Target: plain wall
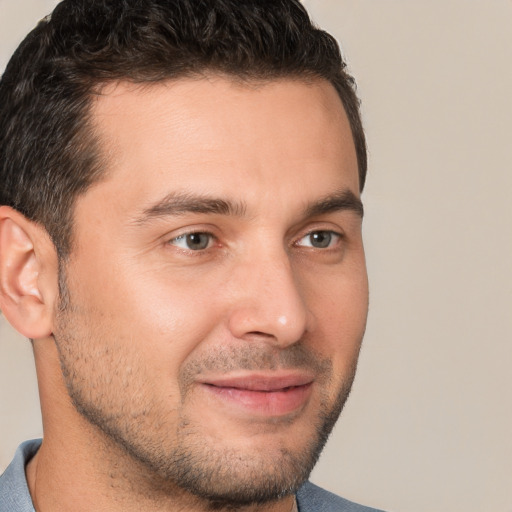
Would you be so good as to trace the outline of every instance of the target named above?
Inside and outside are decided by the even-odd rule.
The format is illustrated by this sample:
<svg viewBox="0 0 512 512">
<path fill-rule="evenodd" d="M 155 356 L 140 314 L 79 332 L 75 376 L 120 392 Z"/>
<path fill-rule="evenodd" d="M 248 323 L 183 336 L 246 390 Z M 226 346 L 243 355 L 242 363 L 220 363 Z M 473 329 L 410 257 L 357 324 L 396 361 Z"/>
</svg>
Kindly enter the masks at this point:
<svg viewBox="0 0 512 512">
<path fill-rule="evenodd" d="M 365 234 L 371 290 L 371 305 L 367 331 L 353 394 L 312 477 L 315 482 L 345 497 L 394 512 L 512 512 L 512 244 L 512 0 L 305 0 L 316 22 L 336 36 L 358 81 L 370 151 L 370 169 L 364 199 L 366 209 Z M 30 344 L 16 335 L 0 318 L 0 469 L 8 464 L 18 443 L 41 433 L 35 376 Z M 48 0 L 0 0 L 0 70 L 21 38 L 55 3 Z"/>
</svg>

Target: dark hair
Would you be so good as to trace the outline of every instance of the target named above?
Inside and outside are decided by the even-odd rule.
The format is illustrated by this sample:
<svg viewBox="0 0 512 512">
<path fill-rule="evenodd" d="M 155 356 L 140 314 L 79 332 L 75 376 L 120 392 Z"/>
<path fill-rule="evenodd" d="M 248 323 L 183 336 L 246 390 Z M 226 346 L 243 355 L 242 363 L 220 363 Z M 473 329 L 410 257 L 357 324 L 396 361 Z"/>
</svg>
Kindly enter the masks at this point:
<svg viewBox="0 0 512 512">
<path fill-rule="evenodd" d="M 337 90 L 349 119 L 358 159 L 360 189 L 364 186 L 367 164 L 366 146 L 354 81 L 348 74 L 338 46 L 333 37 L 313 25 L 299 0 L 64 0 L 23 41 L 11 59 L 0 82 L 0 203 L 11 206 L 46 228 L 61 257 L 70 251 L 74 200 L 102 175 L 100 152 L 89 122 L 91 97 L 107 83 L 120 80 L 142 83 L 197 75 L 209 71 L 217 71 L 245 80 L 268 80 L 283 77 L 310 79 L 321 78 L 328 80 Z"/>
</svg>

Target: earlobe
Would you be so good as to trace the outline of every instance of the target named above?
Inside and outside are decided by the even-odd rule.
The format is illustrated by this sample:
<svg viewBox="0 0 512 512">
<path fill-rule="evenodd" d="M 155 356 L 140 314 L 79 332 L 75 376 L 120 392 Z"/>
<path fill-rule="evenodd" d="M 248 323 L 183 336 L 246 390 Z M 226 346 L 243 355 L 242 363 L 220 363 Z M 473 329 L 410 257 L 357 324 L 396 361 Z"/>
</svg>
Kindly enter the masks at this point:
<svg viewBox="0 0 512 512">
<path fill-rule="evenodd" d="M 57 282 L 57 278 L 48 280 L 48 273 L 57 272 L 56 258 L 52 244 L 43 228 L 27 219 L 17 211 L 7 206 L 1 206 L 0 211 L 0 308 L 13 327 L 26 337 L 33 339 L 41 339 L 51 335 L 53 319 L 53 304 L 56 294 L 52 282 Z"/>
</svg>

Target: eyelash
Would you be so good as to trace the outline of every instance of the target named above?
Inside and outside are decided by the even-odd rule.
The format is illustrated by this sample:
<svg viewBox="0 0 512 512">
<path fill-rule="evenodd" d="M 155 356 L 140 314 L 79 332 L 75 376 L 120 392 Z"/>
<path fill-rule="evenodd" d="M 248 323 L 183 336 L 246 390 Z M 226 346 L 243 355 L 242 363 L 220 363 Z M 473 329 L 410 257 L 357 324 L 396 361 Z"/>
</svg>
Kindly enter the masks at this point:
<svg viewBox="0 0 512 512">
<path fill-rule="evenodd" d="M 173 245 L 185 251 L 200 252 L 206 250 L 211 247 L 212 242 L 216 239 L 215 235 L 206 231 L 194 231 L 190 232 L 184 233 L 175 237 L 168 241 L 168 244 Z M 203 248 L 195 249 L 188 247 L 180 247 L 174 242 L 184 240 L 186 244 L 190 238 L 195 236 L 207 236 L 209 240 L 207 246 Z"/>
<path fill-rule="evenodd" d="M 215 235 L 207 231 L 198 231 L 200 230 L 183 233 L 166 242 L 184 251 L 200 253 L 211 248 L 213 243 L 217 239 Z M 292 244 L 293 246 L 300 247 L 304 247 L 314 249 L 325 250 L 332 249 L 333 243 L 338 244 L 343 238 L 343 234 L 330 229 L 315 229 L 305 234 Z M 300 241 L 315 235 L 328 236 L 327 245 L 326 247 L 316 247 L 311 243 L 307 245 L 301 245 Z M 204 247 L 200 246 L 199 248 L 184 247 L 180 247 L 177 242 L 184 241 L 185 245 L 194 236 L 200 237 L 205 236 L 208 238 Z"/>
<path fill-rule="evenodd" d="M 316 229 L 307 233 L 298 240 L 294 245 L 299 245 L 299 242 L 304 239 L 311 236 L 320 234 L 324 235 L 328 235 L 329 238 L 328 243 L 328 247 L 316 247 L 312 245 L 308 245 L 303 247 L 311 247 L 309 248 L 324 250 L 331 249 L 331 242 L 333 242 L 333 238 L 335 244 L 340 242 L 343 237 L 342 234 L 332 230 L 326 229 Z"/>
</svg>

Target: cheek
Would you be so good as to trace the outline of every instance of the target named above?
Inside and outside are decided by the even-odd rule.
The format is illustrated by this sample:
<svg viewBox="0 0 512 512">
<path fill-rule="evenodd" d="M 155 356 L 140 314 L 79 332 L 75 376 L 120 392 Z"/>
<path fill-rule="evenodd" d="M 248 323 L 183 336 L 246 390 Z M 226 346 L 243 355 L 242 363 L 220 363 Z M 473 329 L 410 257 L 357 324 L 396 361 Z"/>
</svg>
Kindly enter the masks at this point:
<svg viewBox="0 0 512 512">
<path fill-rule="evenodd" d="M 179 275 L 174 271 L 148 271 L 135 264 L 128 264 L 120 259 L 115 272 L 111 271 L 102 275 L 92 272 L 90 267 L 73 269 L 73 278 L 70 284 L 72 302 L 83 318 L 97 326 L 103 338 L 117 339 L 119 343 L 128 345 L 155 368 L 162 367 L 162 371 L 177 370 L 179 366 L 198 345 L 214 331 L 222 316 L 220 301 L 211 290 L 211 283 L 205 283 L 203 279 L 192 279 L 188 276 Z"/>
<path fill-rule="evenodd" d="M 365 329 L 368 309 L 368 284 L 364 265 L 360 265 L 349 271 L 326 280 L 323 286 L 313 286 L 314 292 L 310 294 L 310 307 L 314 316 L 315 331 L 320 335 L 320 339 L 324 340 L 323 349 L 332 358 L 334 367 L 347 368 L 355 364 Z"/>
</svg>

